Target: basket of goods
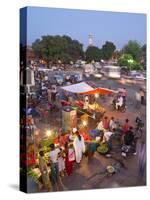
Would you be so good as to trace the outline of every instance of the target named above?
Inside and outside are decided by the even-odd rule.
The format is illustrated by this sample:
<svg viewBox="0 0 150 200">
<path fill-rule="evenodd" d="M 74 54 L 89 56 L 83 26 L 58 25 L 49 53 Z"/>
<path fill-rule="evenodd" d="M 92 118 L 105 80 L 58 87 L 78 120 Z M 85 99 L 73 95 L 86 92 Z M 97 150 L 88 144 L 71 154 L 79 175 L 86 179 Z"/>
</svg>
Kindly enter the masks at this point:
<svg viewBox="0 0 150 200">
<path fill-rule="evenodd" d="M 100 146 L 97 147 L 97 152 L 103 155 L 107 154 L 109 152 L 109 148 L 107 143 L 101 143 Z"/>
</svg>

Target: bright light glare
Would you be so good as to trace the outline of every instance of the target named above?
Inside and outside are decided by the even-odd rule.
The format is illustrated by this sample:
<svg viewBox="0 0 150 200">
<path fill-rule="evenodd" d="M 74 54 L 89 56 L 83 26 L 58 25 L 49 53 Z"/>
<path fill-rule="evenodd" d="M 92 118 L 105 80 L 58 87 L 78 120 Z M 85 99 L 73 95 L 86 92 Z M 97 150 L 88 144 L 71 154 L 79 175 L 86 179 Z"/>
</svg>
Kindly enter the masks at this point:
<svg viewBox="0 0 150 200">
<path fill-rule="evenodd" d="M 49 138 L 52 134 L 50 130 L 47 130 L 46 133 L 46 134 Z"/>
<path fill-rule="evenodd" d="M 87 126 L 87 121 L 83 121 L 83 125 L 86 126 Z"/>
<path fill-rule="evenodd" d="M 97 99 L 99 96 L 99 94 L 96 93 L 95 96 Z"/>
</svg>

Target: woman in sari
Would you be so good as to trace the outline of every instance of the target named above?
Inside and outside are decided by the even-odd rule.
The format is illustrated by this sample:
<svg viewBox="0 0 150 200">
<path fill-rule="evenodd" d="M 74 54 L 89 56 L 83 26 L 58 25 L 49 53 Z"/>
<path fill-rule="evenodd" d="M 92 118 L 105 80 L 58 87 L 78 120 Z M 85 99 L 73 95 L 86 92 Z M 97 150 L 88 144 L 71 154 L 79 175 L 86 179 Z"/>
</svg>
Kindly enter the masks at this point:
<svg viewBox="0 0 150 200">
<path fill-rule="evenodd" d="M 73 163 L 75 159 L 75 155 L 73 147 L 67 143 L 65 145 L 65 169 L 68 176 L 72 174 L 73 167 Z"/>
</svg>

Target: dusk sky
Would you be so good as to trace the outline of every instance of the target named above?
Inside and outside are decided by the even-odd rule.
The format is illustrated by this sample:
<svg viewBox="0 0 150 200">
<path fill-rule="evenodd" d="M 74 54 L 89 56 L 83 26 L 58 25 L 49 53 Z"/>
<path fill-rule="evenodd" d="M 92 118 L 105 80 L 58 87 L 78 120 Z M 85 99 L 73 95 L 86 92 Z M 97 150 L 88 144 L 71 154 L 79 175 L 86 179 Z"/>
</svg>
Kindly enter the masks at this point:
<svg viewBox="0 0 150 200">
<path fill-rule="evenodd" d="M 117 49 L 121 48 L 130 40 L 136 40 L 142 45 L 146 43 L 146 15 L 144 14 L 124 13 L 114 12 L 98 11 L 94 11 L 66 9 L 45 8 L 37 7 L 28 7 L 27 16 L 27 42 L 30 46 L 37 38 L 41 38 L 42 35 L 67 35 L 74 39 L 78 39 L 84 46 L 84 50 L 88 44 L 88 35 L 91 34 L 93 35 L 93 41 L 94 45 L 100 47 L 107 41 L 112 41 L 116 45 Z"/>
</svg>

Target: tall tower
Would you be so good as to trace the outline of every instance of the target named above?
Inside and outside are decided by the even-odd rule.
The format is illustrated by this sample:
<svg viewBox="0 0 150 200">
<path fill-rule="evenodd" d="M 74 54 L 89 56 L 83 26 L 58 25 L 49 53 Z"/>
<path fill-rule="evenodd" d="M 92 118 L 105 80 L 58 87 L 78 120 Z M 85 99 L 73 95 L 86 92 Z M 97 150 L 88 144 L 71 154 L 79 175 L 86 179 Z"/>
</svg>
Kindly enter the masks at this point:
<svg viewBox="0 0 150 200">
<path fill-rule="evenodd" d="M 88 44 L 89 46 L 93 46 L 93 36 L 94 35 L 90 34 L 88 36 Z"/>
</svg>

